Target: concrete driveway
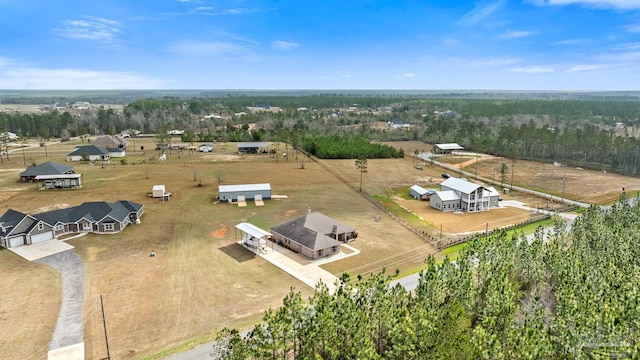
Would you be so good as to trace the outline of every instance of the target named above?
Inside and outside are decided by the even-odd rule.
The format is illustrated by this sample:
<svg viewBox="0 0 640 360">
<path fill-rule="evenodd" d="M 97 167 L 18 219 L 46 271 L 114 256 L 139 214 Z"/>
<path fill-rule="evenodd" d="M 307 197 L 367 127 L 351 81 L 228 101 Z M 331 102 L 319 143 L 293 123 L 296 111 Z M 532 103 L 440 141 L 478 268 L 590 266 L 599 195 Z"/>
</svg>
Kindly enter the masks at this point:
<svg viewBox="0 0 640 360">
<path fill-rule="evenodd" d="M 74 248 L 73 246 L 62 241 L 55 239 L 48 240 L 32 245 L 25 245 L 17 247 L 7 249 L 22 257 L 29 261 L 32 261 L 46 257 L 69 250 Z"/>
</svg>

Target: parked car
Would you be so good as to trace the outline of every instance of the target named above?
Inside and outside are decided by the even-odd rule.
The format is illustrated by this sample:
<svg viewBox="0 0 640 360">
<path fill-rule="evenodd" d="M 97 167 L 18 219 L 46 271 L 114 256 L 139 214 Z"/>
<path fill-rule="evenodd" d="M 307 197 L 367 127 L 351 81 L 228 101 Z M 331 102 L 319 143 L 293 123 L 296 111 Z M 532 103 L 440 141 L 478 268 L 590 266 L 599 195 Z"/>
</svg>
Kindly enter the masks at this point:
<svg viewBox="0 0 640 360">
<path fill-rule="evenodd" d="M 450 178 L 451 176 L 451 175 L 447 173 L 443 173 L 441 176 L 446 179 Z"/>
</svg>

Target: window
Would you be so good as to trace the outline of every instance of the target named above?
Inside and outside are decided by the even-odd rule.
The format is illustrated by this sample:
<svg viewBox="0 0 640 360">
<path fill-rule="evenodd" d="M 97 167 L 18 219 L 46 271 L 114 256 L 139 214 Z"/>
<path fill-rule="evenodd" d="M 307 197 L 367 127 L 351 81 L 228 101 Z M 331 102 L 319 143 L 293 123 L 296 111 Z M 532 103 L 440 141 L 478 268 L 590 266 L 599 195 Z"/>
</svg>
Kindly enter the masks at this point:
<svg viewBox="0 0 640 360">
<path fill-rule="evenodd" d="M 338 251 L 338 246 L 333 246 L 332 248 L 332 252 L 334 252 L 334 253 Z"/>
<path fill-rule="evenodd" d="M 57 231 L 61 231 L 64 230 L 64 225 L 59 224 L 55 226 L 55 230 Z"/>
<path fill-rule="evenodd" d="M 317 254 L 320 258 L 323 254 L 323 250 L 322 249 L 317 251 Z"/>
<path fill-rule="evenodd" d="M 92 228 L 91 223 L 85 222 L 87 223 L 83 223 L 83 227 L 82 225 L 83 230 L 91 230 Z"/>
<path fill-rule="evenodd" d="M 42 223 L 38 223 L 37 228 L 39 230 L 43 230 L 44 228 L 44 224 Z"/>
<path fill-rule="evenodd" d="M 103 223 L 104 231 L 114 231 L 115 229 L 114 223 L 105 223 L 104 225 Z"/>
</svg>

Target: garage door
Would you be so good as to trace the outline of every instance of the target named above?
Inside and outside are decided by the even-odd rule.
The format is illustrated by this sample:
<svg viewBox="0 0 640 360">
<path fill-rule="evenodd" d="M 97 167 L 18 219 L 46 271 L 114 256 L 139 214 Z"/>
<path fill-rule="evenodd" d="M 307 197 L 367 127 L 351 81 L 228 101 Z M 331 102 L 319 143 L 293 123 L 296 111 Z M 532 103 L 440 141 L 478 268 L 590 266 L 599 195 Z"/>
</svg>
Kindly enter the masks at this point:
<svg viewBox="0 0 640 360">
<path fill-rule="evenodd" d="M 16 247 L 24 245 L 24 240 L 22 236 L 18 237 L 10 238 L 9 241 L 9 247 Z"/>
<path fill-rule="evenodd" d="M 48 240 L 53 239 L 53 232 L 50 231 L 45 233 L 34 235 L 31 236 L 31 240 L 32 244 Z"/>
</svg>

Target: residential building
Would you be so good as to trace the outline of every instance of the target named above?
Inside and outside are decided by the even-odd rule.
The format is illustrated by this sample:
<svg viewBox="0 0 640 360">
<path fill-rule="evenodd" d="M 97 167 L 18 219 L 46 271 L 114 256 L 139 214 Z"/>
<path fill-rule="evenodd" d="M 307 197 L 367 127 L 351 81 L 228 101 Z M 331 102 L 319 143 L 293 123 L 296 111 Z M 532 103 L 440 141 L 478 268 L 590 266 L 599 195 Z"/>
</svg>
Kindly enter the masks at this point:
<svg viewBox="0 0 640 360">
<path fill-rule="evenodd" d="M 468 181 L 465 179 L 451 177 L 441 183 L 441 190 L 436 192 L 430 196 L 430 206 L 441 211 L 466 211 L 470 212 L 477 211 L 485 211 L 498 206 L 499 194 L 493 187 L 486 187 Z"/>
<path fill-rule="evenodd" d="M 317 212 L 312 212 L 309 210 L 305 215 L 278 225 L 271 228 L 272 239 L 282 246 L 304 255 L 312 259 L 316 259 L 340 253 L 340 243 L 356 240 L 358 234 L 355 229 Z"/>
<path fill-rule="evenodd" d="M 140 217 L 143 213 L 143 205 L 131 201 L 121 200 L 113 203 L 101 202 L 86 202 L 78 206 L 31 215 L 10 209 L 0 217 L 0 246 L 7 248 L 29 245 L 56 238 L 63 234 L 89 232 L 103 234 L 116 233 L 122 231 L 128 224 L 139 223 Z"/>
</svg>

